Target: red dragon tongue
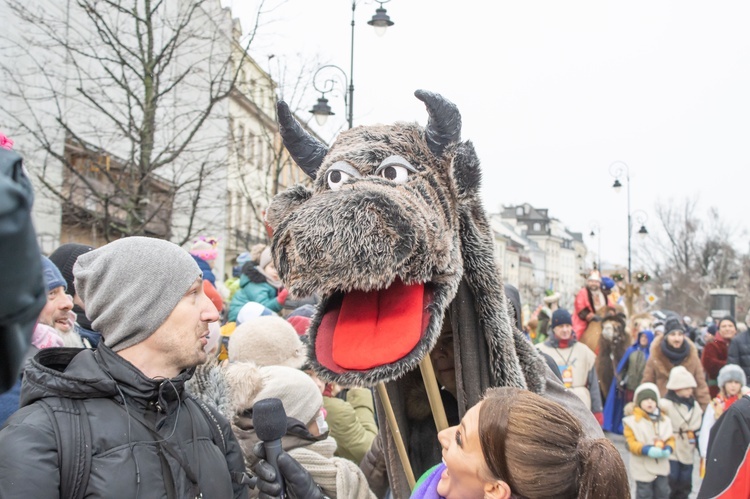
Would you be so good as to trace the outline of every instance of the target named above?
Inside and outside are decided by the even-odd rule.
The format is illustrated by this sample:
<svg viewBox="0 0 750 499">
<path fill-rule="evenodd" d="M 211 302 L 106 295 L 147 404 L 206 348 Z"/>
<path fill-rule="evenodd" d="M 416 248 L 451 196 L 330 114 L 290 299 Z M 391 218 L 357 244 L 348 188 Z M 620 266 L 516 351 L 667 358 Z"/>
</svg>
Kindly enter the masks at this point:
<svg viewBox="0 0 750 499">
<path fill-rule="evenodd" d="M 424 284 L 405 285 L 398 279 L 387 289 L 370 292 L 354 291 L 346 294 L 343 299 L 333 335 L 332 352 L 333 361 L 341 367 L 350 370 L 365 370 L 398 361 L 412 351 L 419 341 L 421 336 L 424 306 Z"/>
</svg>

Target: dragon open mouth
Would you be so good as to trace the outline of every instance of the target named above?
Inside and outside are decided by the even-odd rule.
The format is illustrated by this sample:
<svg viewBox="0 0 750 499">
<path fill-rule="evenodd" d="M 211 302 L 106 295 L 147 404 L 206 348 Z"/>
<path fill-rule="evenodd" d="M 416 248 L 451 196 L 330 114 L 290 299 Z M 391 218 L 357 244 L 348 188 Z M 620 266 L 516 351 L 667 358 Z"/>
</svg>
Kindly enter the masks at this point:
<svg viewBox="0 0 750 499">
<path fill-rule="evenodd" d="M 339 374 L 348 371 L 362 371 L 393 363 L 408 355 L 425 335 L 430 317 L 428 306 L 432 300 L 430 285 L 418 284 L 406 285 L 398 278 L 389 288 L 370 292 L 358 291 L 336 294 L 330 298 L 316 333 L 315 346 L 317 360 L 324 367 Z"/>
</svg>

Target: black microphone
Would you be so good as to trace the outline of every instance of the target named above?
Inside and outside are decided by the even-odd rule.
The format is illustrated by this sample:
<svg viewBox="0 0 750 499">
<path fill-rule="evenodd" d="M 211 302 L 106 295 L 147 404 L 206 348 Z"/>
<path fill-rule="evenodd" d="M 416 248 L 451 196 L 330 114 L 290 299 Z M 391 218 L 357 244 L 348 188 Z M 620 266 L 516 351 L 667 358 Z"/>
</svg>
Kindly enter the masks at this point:
<svg viewBox="0 0 750 499">
<path fill-rule="evenodd" d="M 283 480 L 277 464 L 277 460 L 282 450 L 282 445 L 281 438 L 286 434 L 287 424 L 287 417 L 281 400 L 277 398 L 269 398 L 256 402 L 253 406 L 253 423 L 257 436 L 263 443 L 266 456 L 266 460 L 274 469 L 276 473 L 276 480 L 281 486 L 281 493 L 279 497 L 284 498 L 285 496 Z"/>
</svg>

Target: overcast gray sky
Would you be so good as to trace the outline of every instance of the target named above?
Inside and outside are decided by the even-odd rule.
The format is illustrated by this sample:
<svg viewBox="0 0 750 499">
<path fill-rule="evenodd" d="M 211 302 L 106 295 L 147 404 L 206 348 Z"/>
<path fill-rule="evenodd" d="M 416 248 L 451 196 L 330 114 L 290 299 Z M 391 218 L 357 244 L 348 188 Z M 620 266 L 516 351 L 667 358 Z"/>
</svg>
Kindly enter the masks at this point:
<svg viewBox="0 0 750 499">
<path fill-rule="evenodd" d="M 415 89 L 424 88 L 441 93 L 458 105 L 463 117 L 463 138 L 473 140 L 484 167 L 484 204 L 493 212 L 502 204 L 530 203 L 546 209 L 573 230 L 589 234 L 592 222 L 601 225 L 603 260 L 626 264 L 627 255 L 626 191 L 617 196 L 611 188 L 610 163 L 623 160 L 630 167 L 633 211 L 646 210 L 649 230 L 656 231 L 655 203 L 698 195 L 702 214 L 712 205 L 734 226 L 741 249 L 747 251 L 748 168 L 750 161 L 750 2 L 646 1 L 498 1 L 394 0 L 384 5 L 395 24 L 381 39 L 366 25 L 378 4 L 367 0 L 357 3 L 354 64 L 354 124 L 388 123 L 400 120 L 427 122 L 423 105 L 412 96 Z M 269 15 L 250 53 L 265 67 L 269 53 L 283 60 L 296 52 L 339 65 L 349 73 L 351 0 L 289 0 Z M 223 0 L 249 28 L 253 12 L 246 0 Z M 344 104 L 339 95 L 329 95 L 339 126 L 345 121 Z M 585 242 L 596 251 L 597 241 L 587 237 Z M 311 92 L 310 107 L 316 98 Z"/>
</svg>

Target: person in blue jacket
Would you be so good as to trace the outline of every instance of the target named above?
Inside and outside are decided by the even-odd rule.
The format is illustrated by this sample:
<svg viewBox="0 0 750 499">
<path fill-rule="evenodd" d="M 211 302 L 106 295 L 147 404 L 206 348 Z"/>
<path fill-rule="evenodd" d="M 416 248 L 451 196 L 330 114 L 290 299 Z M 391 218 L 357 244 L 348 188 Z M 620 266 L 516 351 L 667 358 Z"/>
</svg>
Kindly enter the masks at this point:
<svg viewBox="0 0 750 499">
<path fill-rule="evenodd" d="M 624 413 L 624 406 L 633 399 L 634 390 L 641 384 L 644 368 L 649 357 L 650 347 L 655 335 L 649 330 L 640 331 L 634 344 L 628 348 L 618 364 L 615 375 L 609 389 L 604 408 L 604 421 L 603 430 L 623 435 L 623 426 L 622 421 Z"/>
<path fill-rule="evenodd" d="M 230 304 L 228 318 L 229 322 L 236 321 L 238 313 L 247 302 L 256 302 L 277 313 L 281 311 L 288 295 L 288 290 L 284 288 L 280 280 L 271 255 L 271 248 L 267 247 L 261 255 L 259 263 L 256 267 L 251 261 L 243 265 L 240 281 L 240 288 L 233 297 Z"/>
</svg>

